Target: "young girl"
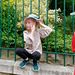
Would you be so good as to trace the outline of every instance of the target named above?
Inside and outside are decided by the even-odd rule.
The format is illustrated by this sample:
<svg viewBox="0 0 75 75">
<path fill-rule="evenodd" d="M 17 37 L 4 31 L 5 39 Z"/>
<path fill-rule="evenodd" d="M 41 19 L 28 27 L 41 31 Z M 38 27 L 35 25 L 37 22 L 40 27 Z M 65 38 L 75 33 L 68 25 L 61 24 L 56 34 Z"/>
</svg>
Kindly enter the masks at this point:
<svg viewBox="0 0 75 75">
<path fill-rule="evenodd" d="M 40 38 L 45 38 L 46 37 L 51 33 L 52 29 L 49 27 L 43 24 L 42 23 L 42 19 L 38 19 L 38 17 L 34 14 L 30 14 L 23 22 L 23 23 L 26 27 L 28 29 L 23 32 L 24 36 L 24 41 L 26 42 L 25 47 L 26 48 L 17 48 L 16 50 L 16 54 L 22 58 L 24 59 L 20 64 L 19 66 L 22 68 L 26 66 L 26 65 L 29 61 L 29 59 L 33 59 L 33 69 L 34 71 L 38 71 L 39 69 L 39 67 L 37 61 L 38 60 L 40 59 L 42 53 L 42 49 L 41 40 Z M 43 28 L 39 29 L 38 28 L 40 24 Z"/>
</svg>

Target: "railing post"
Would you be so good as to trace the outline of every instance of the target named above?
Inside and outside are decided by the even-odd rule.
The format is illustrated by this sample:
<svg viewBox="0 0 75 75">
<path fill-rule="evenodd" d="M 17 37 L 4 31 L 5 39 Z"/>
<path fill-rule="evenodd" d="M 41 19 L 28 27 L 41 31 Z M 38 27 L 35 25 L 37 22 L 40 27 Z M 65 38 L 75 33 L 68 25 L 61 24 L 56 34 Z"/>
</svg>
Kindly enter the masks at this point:
<svg viewBox="0 0 75 75">
<path fill-rule="evenodd" d="M 57 52 L 57 0 L 55 0 L 55 52 Z M 57 61 L 57 54 L 55 54 L 55 64 Z"/>
<path fill-rule="evenodd" d="M 8 1 L 8 42 L 7 45 L 9 49 L 9 0 Z M 9 57 L 9 50 L 7 50 L 7 57 Z"/>
<path fill-rule="evenodd" d="M 15 0 L 15 52 L 16 50 L 16 31 L 17 27 L 16 29 L 17 19 L 17 0 Z M 16 51 L 15 53 L 15 62 L 16 60 Z"/>
<path fill-rule="evenodd" d="M 1 11 L 0 14 L 1 12 L 0 17 L 0 48 L 2 44 L 2 0 L 1 1 L 1 5 L 0 9 L 1 7 Z M 1 48 L 0 50 L 0 58 L 1 56 Z"/>
<path fill-rule="evenodd" d="M 47 27 L 48 25 L 48 0 L 47 1 Z M 48 51 L 48 36 L 47 38 L 47 53 Z M 47 60 L 46 60 L 48 63 L 48 52 L 47 55 Z"/>
<path fill-rule="evenodd" d="M 32 0 L 30 0 L 30 14 L 32 14 Z"/>
<path fill-rule="evenodd" d="M 23 22 L 24 20 L 24 0 L 23 1 Z M 23 45 L 23 49 L 24 47 L 24 35 L 22 39 Z M 24 25 L 22 26 L 23 28 L 22 27 L 23 31 L 24 31 Z M 23 35 L 23 34 L 22 33 L 22 35 Z"/>
<path fill-rule="evenodd" d="M 40 0 L 38 0 L 38 17 L 40 20 Z M 40 29 L 40 26 L 39 27 Z"/>
<path fill-rule="evenodd" d="M 65 0 L 64 1 L 64 54 L 65 52 Z M 64 56 L 64 67 L 65 65 L 65 54 Z"/>
<path fill-rule="evenodd" d="M 73 36 L 74 34 L 74 14 L 72 18 L 73 18 Z M 74 11 L 74 0 L 73 1 L 73 13 Z M 73 66 L 74 64 L 74 55 L 73 57 Z M 74 54 L 74 53 L 73 52 L 73 54 Z"/>
</svg>

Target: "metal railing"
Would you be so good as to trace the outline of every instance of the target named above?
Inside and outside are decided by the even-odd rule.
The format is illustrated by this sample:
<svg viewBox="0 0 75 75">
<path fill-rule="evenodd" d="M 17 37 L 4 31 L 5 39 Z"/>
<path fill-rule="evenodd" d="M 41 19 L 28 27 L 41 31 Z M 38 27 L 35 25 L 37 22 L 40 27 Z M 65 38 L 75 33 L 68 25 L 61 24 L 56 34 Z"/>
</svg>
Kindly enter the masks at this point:
<svg viewBox="0 0 75 75">
<path fill-rule="evenodd" d="M 65 53 L 65 0 L 64 1 L 64 53 L 58 53 L 57 50 L 57 0 L 55 0 L 55 52 L 49 52 L 48 49 L 48 36 L 47 39 L 47 51 L 44 51 L 42 52 L 47 54 L 47 63 L 48 61 L 48 54 L 55 54 L 55 62 L 57 62 L 57 54 L 64 55 L 64 67 L 65 65 L 65 55 L 72 55 L 73 57 L 73 65 L 74 63 L 74 58 L 75 54 L 73 53 L 74 54 Z M 17 0 L 15 0 L 15 48 L 9 48 L 9 0 L 8 1 L 8 41 L 7 48 L 2 47 L 2 0 L 1 1 L 1 5 L 0 9 L 1 7 L 0 12 L 0 58 L 1 56 L 1 51 L 2 49 L 6 49 L 7 51 L 7 57 L 9 57 L 9 50 L 14 50 L 14 53 L 16 49 L 16 35 L 17 31 L 16 33 L 17 28 L 16 30 L 17 20 Z M 40 19 L 40 0 L 38 0 L 38 16 Z M 30 0 L 30 15 L 32 12 L 32 0 Z M 47 8 L 46 6 L 47 12 L 47 26 L 48 24 L 48 0 L 47 1 Z M 24 19 L 24 0 L 23 1 L 23 21 Z M 73 35 L 74 33 L 74 15 L 73 17 Z M 73 13 L 74 11 L 74 0 L 73 1 L 73 5 L 72 3 L 73 7 L 72 5 L 73 9 Z M 16 53 L 15 52 L 15 57 L 14 59 L 16 62 Z M 22 38 L 23 44 L 23 48 L 24 46 L 24 42 Z M 24 29 L 24 24 L 23 26 L 23 31 Z"/>
</svg>

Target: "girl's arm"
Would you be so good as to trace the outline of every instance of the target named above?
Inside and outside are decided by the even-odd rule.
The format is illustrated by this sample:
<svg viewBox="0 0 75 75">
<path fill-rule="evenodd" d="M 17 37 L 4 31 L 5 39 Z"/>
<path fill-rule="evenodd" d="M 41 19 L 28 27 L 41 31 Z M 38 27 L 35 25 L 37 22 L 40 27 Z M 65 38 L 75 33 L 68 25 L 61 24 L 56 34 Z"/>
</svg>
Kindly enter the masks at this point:
<svg viewBox="0 0 75 75">
<path fill-rule="evenodd" d="M 46 25 L 44 25 L 44 24 L 40 22 L 39 24 L 44 28 L 51 28 L 49 27 Z"/>
<path fill-rule="evenodd" d="M 49 36 L 52 31 L 52 29 L 46 25 L 43 24 L 39 21 L 38 23 L 44 28 L 39 29 L 39 33 L 41 38 L 45 38 L 45 37 Z"/>
<path fill-rule="evenodd" d="M 37 20 L 37 21 L 39 24 L 40 25 L 44 28 L 51 28 L 49 27 L 46 25 L 45 25 L 41 22 Z"/>
<path fill-rule="evenodd" d="M 33 25 L 31 29 L 31 34 L 33 37 L 33 35 L 35 31 L 35 25 Z"/>
</svg>

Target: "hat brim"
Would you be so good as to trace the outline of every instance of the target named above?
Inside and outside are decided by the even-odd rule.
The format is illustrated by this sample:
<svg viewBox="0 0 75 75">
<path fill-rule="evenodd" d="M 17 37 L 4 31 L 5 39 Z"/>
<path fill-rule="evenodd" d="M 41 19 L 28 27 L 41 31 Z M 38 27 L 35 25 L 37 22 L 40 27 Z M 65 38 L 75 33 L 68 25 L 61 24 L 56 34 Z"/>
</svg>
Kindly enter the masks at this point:
<svg viewBox="0 0 75 75">
<path fill-rule="evenodd" d="M 25 25 L 26 20 L 31 18 L 36 20 L 37 21 L 43 22 L 43 20 L 41 19 L 37 19 L 30 17 L 26 18 L 22 23 Z M 39 24 L 38 25 L 39 27 Z"/>
</svg>

